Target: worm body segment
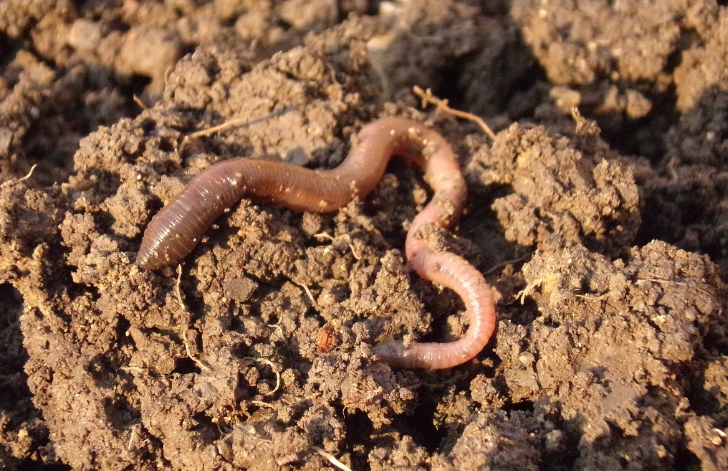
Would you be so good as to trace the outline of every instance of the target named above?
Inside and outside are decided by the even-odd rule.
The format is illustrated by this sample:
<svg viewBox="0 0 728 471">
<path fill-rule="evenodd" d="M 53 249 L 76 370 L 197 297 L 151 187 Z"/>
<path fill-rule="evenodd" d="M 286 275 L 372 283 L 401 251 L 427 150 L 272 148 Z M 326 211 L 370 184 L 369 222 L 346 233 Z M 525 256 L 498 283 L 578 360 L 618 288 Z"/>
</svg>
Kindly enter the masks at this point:
<svg viewBox="0 0 728 471">
<path fill-rule="evenodd" d="M 378 120 L 363 127 L 346 159 L 336 168 L 329 170 L 312 170 L 283 163 L 245 158 L 234 158 L 215 164 L 192 179 L 185 189 L 154 216 L 144 234 L 137 260 L 139 267 L 152 270 L 176 263 L 192 251 L 208 228 L 226 209 L 245 197 L 286 207 L 295 210 L 324 213 L 335 211 L 349 203 L 354 197 L 364 198 L 380 180 L 391 156 L 400 155 L 424 170 L 424 178 L 434 192 L 433 199 L 414 219 L 406 237 L 406 254 L 415 271 L 423 278 L 453 290 L 462 298 L 466 307 L 470 324 L 464 337 L 452 343 L 416 343 L 406 347 L 402 342 L 388 341 L 374 346 L 375 358 L 394 367 L 430 369 L 450 368 L 474 358 L 486 345 L 494 330 L 496 316 L 492 292 L 481 274 L 463 258 L 449 252 L 436 252 L 429 248 L 422 234 L 427 225 L 433 224 L 443 228 L 450 227 L 461 215 L 467 195 L 466 185 L 460 171 L 456 156 L 448 144 L 438 133 L 410 120 L 391 117 Z"/>
</svg>

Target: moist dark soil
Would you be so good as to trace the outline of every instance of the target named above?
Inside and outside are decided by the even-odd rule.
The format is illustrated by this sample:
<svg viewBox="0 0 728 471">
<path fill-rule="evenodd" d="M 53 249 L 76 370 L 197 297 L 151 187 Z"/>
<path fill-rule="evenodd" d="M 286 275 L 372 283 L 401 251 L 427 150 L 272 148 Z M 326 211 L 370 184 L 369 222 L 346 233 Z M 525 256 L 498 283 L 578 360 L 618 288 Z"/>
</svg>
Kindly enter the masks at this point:
<svg viewBox="0 0 728 471">
<path fill-rule="evenodd" d="M 728 38 L 728 7 L 714 0 L 587 0 L 413 1 L 319 0 L 111 1 L 3 0 L 0 11 L 0 469 L 101 470 L 321 470 L 728 470 Z M 497 333 L 476 359 L 442 372 L 395 370 L 372 359 L 372 346 L 387 338 L 450 342 L 468 327 L 460 298 L 417 277 L 404 256 L 405 229 L 431 195 L 419 172 L 395 158 L 374 193 L 330 215 L 306 214 L 244 200 L 220 218 L 182 265 L 150 272 L 134 265 L 142 234 L 151 217 L 198 173 L 218 160 L 236 156 L 264 157 L 315 168 L 332 168 L 342 161 L 360 127 L 381 116 L 401 116 L 425 122 L 445 136 L 460 157 L 470 192 L 465 217 L 439 241 L 480 269 L 494 289 L 498 314 Z M 494 142 L 474 123 L 421 104 L 411 87 L 417 85 L 482 118 L 498 133 Z"/>
</svg>

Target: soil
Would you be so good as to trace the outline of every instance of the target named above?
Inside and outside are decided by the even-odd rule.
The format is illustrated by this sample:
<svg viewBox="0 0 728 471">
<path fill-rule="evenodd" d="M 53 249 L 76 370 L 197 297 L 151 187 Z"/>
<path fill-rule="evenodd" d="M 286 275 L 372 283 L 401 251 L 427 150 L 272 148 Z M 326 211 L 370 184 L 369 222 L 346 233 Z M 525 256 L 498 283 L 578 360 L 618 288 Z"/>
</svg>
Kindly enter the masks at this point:
<svg viewBox="0 0 728 471">
<path fill-rule="evenodd" d="M 361 470 L 728 470 L 728 39 L 728 6 L 712 0 L 592 0 L 410 1 L 320 0 L 110 1 L 4 0 L 0 10 L 0 469 Z M 338 165 L 362 124 L 389 114 L 425 121 L 449 139 L 462 161 L 470 192 L 467 214 L 440 242 L 471 261 L 493 286 L 499 315 L 496 335 L 475 361 L 438 372 L 394 370 L 372 359 L 372 344 L 391 337 L 445 342 L 460 336 L 467 326 L 459 297 L 419 279 L 408 266 L 403 249 L 407 225 L 428 200 L 428 188 L 416 170 L 395 159 L 373 194 L 330 215 L 305 214 L 244 200 L 221 218 L 180 267 L 148 272 L 133 265 L 143 231 L 152 216 L 197 173 L 220 159 L 256 155 L 320 169 Z M 430 88 L 456 108 L 481 115 L 498 133 L 492 142 L 476 124 L 421 105 L 413 87 Z"/>
</svg>

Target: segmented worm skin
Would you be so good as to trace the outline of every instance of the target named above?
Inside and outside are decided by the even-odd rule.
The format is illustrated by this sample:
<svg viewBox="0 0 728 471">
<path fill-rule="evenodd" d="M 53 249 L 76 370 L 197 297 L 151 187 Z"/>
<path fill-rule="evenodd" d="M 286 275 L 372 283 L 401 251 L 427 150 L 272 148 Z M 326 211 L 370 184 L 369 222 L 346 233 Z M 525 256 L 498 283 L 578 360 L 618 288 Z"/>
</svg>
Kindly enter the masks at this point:
<svg viewBox="0 0 728 471">
<path fill-rule="evenodd" d="M 338 210 L 356 197 L 364 198 L 380 180 L 391 155 L 402 156 L 423 170 L 425 180 L 433 190 L 433 199 L 414 219 L 406 237 L 406 255 L 415 271 L 423 278 L 453 290 L 462 298 L 467 310 L 470 325 L 464 337 L 452 343 L 415 343 L 406 347 L 400 341 L 388 341 L 374 346 L 375 359 L 399 368 L 441 369 L 459 365 L 473 358 L 483 349 L 494 331 L 496 316 L 492 292 L 481 274 L 464 259 L 450 252 L 436 252 L 429 248 L 422 232 L 430 223 L 443 228 L 449 227 L 460 217 L 468 193 L 455 154 L 445 140 L 436 132 L 426 128 L 422 124 L 401 118 L 390 117 L 380 119 L 363 127 L 355 144 L 346 158 L 338 167 L 330 170 L 312 170 L 284 163 L 246 158 L 234 158 L 215 164 L 192 179 L 185 189 L 154 216 L 145 232 L 137 259 L 139 267 L 151 270 L 177 263 L 195 247 L 208 228 L 226 209 L 245 197 L 264 202 L 268 202 L 295 210 L 323 213 Z"/>
</svg>

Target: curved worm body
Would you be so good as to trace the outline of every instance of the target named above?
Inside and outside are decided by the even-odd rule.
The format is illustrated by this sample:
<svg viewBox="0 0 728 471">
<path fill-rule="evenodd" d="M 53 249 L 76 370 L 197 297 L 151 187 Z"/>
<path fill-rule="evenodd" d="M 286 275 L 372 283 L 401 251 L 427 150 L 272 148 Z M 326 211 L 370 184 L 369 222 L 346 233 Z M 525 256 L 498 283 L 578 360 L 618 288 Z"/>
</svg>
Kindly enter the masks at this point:
<svg viewBox="0 0 728 471">
<path fill-rule="evenodd" d="M 356 197 L 364 198 L 380 180 L 391 156 L 400 155 L 424 170 L 424 179 L 433 188 L 434 198 L 415 218 L 407 234 L 406 255 L 415 270 L 421 277 L 458 292 L 466 306 L 470 324 L 463 339 L 449 343 L 416 343 L 406 347 L 402 342 L 390 341 L 374 346 L 375 358 L 394 367 L 430 369 L 450 368 L 474 358 L 486 345 L 495 328 L 496 314 L 491 290 L 480 273 L 463 258 L 448 252 L 433 252 L 421 236 L 421 230 L 430 223 L 446 229 L 460 217 L 467 195 L 466 185 L 460 171 L 456 156 L 445 140 L 437 133 L 409 120 L 391 117 L 378 120 L 363 127 L 355 144 L 344 161 L 336 168 L 329 170 L 313 170 L 278 162 L 245 158 L 229 159 L 212 166 L 192 179 L 185 189 L 154 217 L 145 231 L 137 259 L 137 266 L 152 270 L 179 262 L 195 247 L 208 228 L 226 209 L 245 197 L 286 207 L 290 209 L 320 213 L 336 211 Z"/>
</svg>

